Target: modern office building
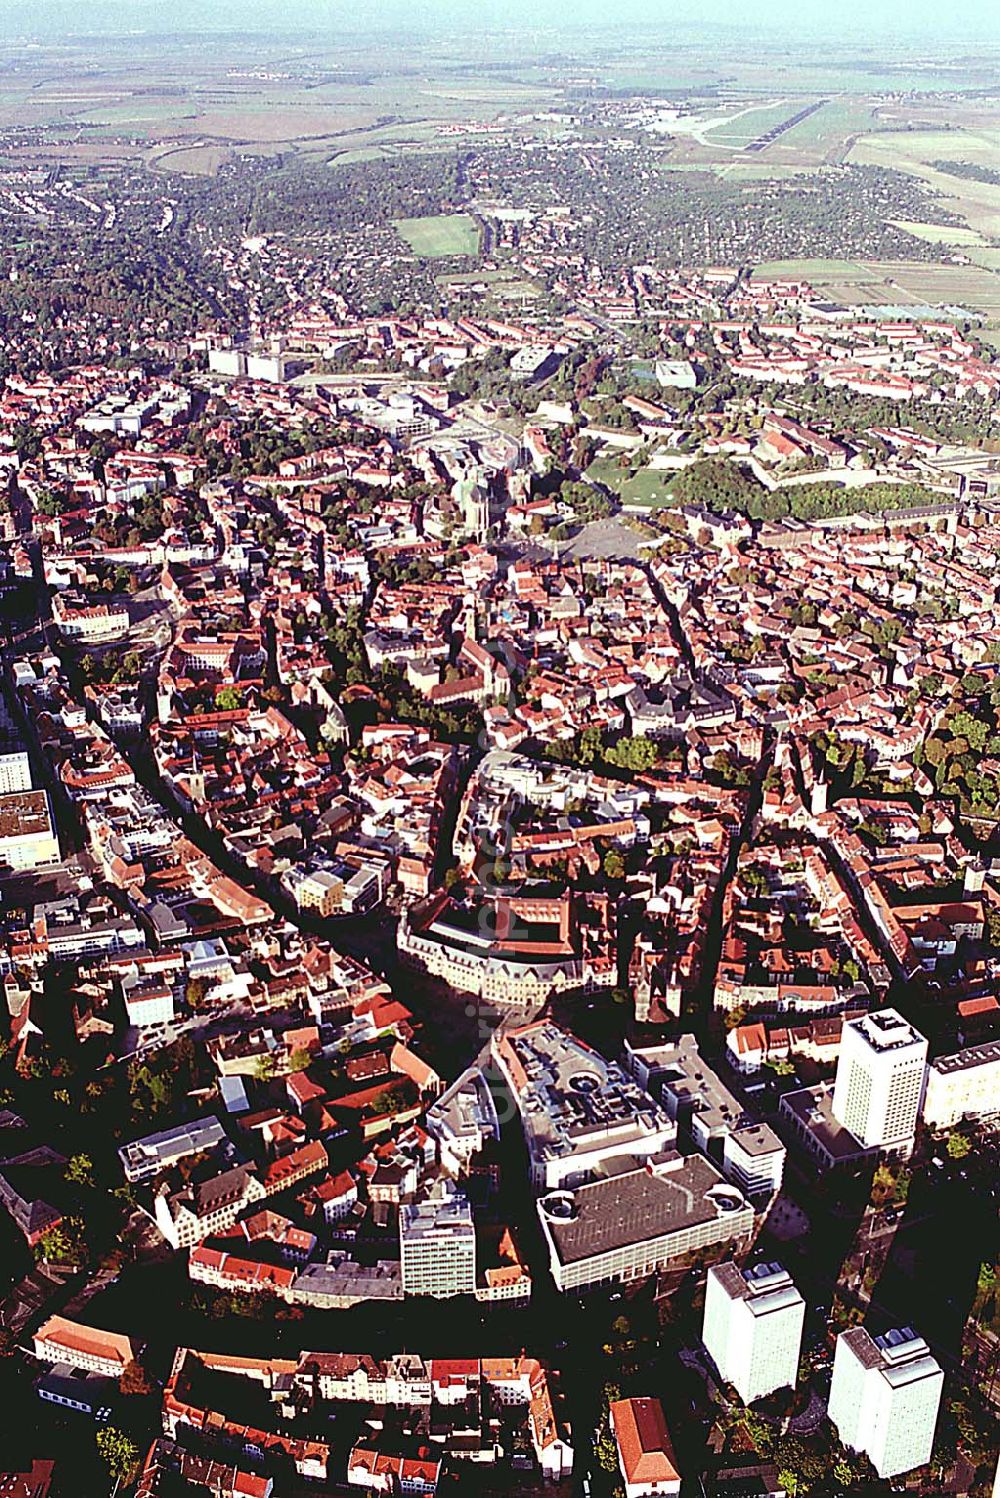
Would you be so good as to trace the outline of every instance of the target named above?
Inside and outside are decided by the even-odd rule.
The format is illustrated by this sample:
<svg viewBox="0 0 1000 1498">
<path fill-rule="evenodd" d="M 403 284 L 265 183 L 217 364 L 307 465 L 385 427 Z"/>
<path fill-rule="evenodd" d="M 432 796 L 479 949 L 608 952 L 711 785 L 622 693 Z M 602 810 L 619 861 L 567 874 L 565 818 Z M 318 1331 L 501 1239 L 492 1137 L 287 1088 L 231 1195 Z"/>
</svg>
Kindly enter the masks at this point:
<svg viewBox="0 0 1000 1498">
<path fill-rule="evenodd" d="M 846 1448 L 867 1454 L 881 1479 L 898 1476 L 925 1465 L 930 1460 L 943 1385 L 943 1372 L 930 1353 L 927 1344 L 909 1327 L 893 1330 L 874 1338 L 861 1326 L 842 1332 L 837 1340 L 829 1400 L 829 1416 Z"/>
<path fill-rule="evenodd" d="M 911 1147 L 920 1110 L 928 1043 L 895 1009 L 884 1009 L 844 1023 L 832 1102 L 833 1116 L 867 1149 L 906 1151 Z"/>
<path fill-rule="evenodd" d="M 8 795 L 31 790 L 32 785 L 30 763 L 27 753 L 23 751 L 0 752 L 0 795 Z"/>
<path fill-rule="evenodd" d="M 674 1042 L 638 1047 L 625 1042 L 624 1065 L 628 1073 L 664 1107 L 671 1120 L 690 1134 L 692 1141 L 719 1167 L 723 1175 L 759 1206 L 764 1205 L 781 1189 L 787 1149 L 769 1125 L 753 1118 L 700 1053 L 694 1036 L 687 1033 Z"/>
<path fill-rule="evenodd" d="M 549 1251 L 550 1268 L 557 1288 L 562 1291 L 584 1290 L 594 1286 L 641 1280 L 696 1249 L 720 1243 L 733 1244 L 733 1252 L 749 1244 L 754 1224 L 754 1209 L 737 1189 L 725 1181 L 714 1165 L 699 1153 L 684 1157 L 671 1150 L 637 1168 L 622 1162 L 594 1180 L 571 1190 L 556 1190 L 538 1200 L 538 1212 Z"/>
<path fill-rule="evenodd" d="M 118 1152 L 126 1179 L 133 1183 L 152 1178 L 184 1158 L 216 1149 L 227 1140 L 225 1133 L 217 1118 L 208 1116 L 149 1135 L 122 1146 Z"/>
<path fill-rule="evenodd" d="M 45 790 L 29 790 L 0 795 L 0 868 L 15 871 L 31 870 L 44 865 L 59 862 L 60 852 L 48 794 Z"/>
<path fill-rule="evenodd" d="M 806 1303 L 786 1270 L 775 1262 L 741 1270 L 734 1262 L 727 1262 L 708 1269 L 702 1339 L 723 1379 L 734 1386 L 746 1405 L 779 1389 L 796 1385 Z"/>
<path fill-rule="evenodd" d="M 476 1236 L 469 1200 L 449 1182 L 443 1180 L 436 1184 L 430 1195 L 418 1201 L 401 1207 L 399 1221 L 402 1280 L 404 1295 L 426 1295 L 442 1298 L 463 1294 L 474 1294 L 476 1286 Z"/>
</svg>

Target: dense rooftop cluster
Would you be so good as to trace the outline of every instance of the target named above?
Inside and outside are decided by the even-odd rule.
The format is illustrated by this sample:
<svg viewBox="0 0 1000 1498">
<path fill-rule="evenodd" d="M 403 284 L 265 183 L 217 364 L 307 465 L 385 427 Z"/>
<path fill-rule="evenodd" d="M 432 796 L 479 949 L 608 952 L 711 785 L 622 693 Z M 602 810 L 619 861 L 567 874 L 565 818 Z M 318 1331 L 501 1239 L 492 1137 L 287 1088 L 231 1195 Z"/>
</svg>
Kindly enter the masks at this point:
<svg viewBox="0 0 1000 1498">
<path fill-rule="evenodd" d="M 15 1266 L 0 1311 L 9 1353 L 47 1403 L 109 1427 L 138 1493 L 290 1493 L 328 1482 L 432 1498 L 486 1465 L 517 1487 L 592 1475 L 633 1495 L 678 1492 L 682 1473 L 782 1493 L 811 1439 L 846 1490 L 908 1474 L 983 1474 L 995 1339 L 995 1132 L 1000 1110 L 1000 645 L 996 363 L 956 308 L 898 316 L 833 304 L 802 279 L 754 278 L 746 259 L 790 247 L 872 255 L 899 250 L 897 184 L 881 172 L 837 166 L 802 185 L 661 187 L 639 118 L 608 110 L 625 141 L 467 152 L 387 171 L 381 200 L 364 170 L 309 204 L 312 170 L 233 165 L 214 187 L 181 182 L 154 230 L 147 183 L 124 213 L 59 179 L 0 180 L 0 215 L 51 215 L 60 232 L 194 237 L 204 299 L 125 335 L 130 298 L 50 304 L 0 387 L 2 710 L 0 717 L 0 974 L 6 1011 L 0 1120 L 0 1199 Z M 477 212 L 484 255 L 535 286 L 515 311 L 466 268 L 431 279 L 391 226 L 394 217 L 464 206 Z M 909 1191 L 925 1223 L 962 1219 L 961 1276 L 977 1281 L 975 1306 L 933 1305 L 889 1256 L 897 1230 L 923 1267 L 935 1240 L 903 1222 Z M 643 1383 L 663 1336 L 696 1441 L 687 1443 Z M 15 275 L 0 295 L 0 332 L 13 328 Z M 348 191 L 355 206 L 327 232 L 320 220 Z M 364 1335 L 371 1349 L 300 1351 Z M 618 203 L 623 160 L 637 187 Z"/>
</svg>

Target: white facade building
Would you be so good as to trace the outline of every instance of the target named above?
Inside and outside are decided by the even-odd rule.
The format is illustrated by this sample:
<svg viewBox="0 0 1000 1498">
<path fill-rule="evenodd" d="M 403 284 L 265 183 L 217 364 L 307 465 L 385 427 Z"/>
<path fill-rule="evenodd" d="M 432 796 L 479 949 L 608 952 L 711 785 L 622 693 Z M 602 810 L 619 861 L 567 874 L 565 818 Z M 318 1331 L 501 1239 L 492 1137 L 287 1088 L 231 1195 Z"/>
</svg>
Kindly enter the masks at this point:
<svg viewBox="0 0 1000 1498">
<path fill-rule="evenodd" d="M 0 796 L 0 867 L 16 871 L 32 869 L 59 861 L 60 851 L 48 794 L 45 790 L 30 790 Z"/>
<path fill-rule="evenodd" d="M 428 1295 L 441 1298 L 474 1293 L 476 1285 L 476 1241 L 471 1207 L 466 1197 L 448 1183 L 442 1181 L 428 1198 L 401 1207 L 399 1222 L 403 1290 L 405 1295 Z"/>
<path fill-rule="evenodd" d="M 849 1021 L 844 1024 L 832 1103 L 833 1116 L 866 1148 L 895 1150 L 908 1149 L 912 1144 L 920 1108 L 928 1043 L 896 1010 L 886 1009 Z"/>
<path fill-rule="evenodd" d="M 471 1162 L 490 1142 L 500 1140 L 500 1128 L 493 1096 L 484 1074 L 478 1068 L 470 1067 L 442 1094 L 428 1111 L 425 1120 L 427 1131 L 437 1142 L 441 1164 L 451 1174 L 458 1175 L 467 1170 Z"/>
<path fill-rule="evenodd" d="M 735 1387 L 746 1405 L 779 1389 L 796 1386 L 806 1303 L 787 1272 L 774 1262 L 743 1270 L 730 1261 L 708 1269 L 702 1339 L 723 1378 Z"/>
<path fill-rule="evenodd" d="M 873 1339 L 862 1326 L 841 1333 L 837 1340 L 829 1401 L 829 1416 L 844 1446 L 867 1454 L 881 1479 L 902 1475 L 926 1464 L 930 1460 L 943 1385 L 943 1373 L 924 1342 L 910 1327 L 891 1331 Z"/>
<path fill-rule="evenodd" d="M 33 1349 L 36 1359 L 52 1364 L 60 1364 L 108 1378 L 119 1378 L 129 1363 L 134 1361 L 141 1346 L 122 1334 L 108 1332 L 53 1314 L 34 1333 Z"/>
<path fill-rule="evenodd" d="M 32 785 L 29 757 L 23 750 L 0 754 L 0 795 L 12 794 L 30 790 Z"/>
<path fill-rule="evenodd" d="M 929 1129 L 937 1131 L 951 1128 L 965 1119 L 978 1120 L 1000 1116 L 1000 1042 L 993 1041 L 967 1048 L 947 1056 L 940 1057 L 927 1065 L 922 1113 L 924 1123 Z"/>
</svg>

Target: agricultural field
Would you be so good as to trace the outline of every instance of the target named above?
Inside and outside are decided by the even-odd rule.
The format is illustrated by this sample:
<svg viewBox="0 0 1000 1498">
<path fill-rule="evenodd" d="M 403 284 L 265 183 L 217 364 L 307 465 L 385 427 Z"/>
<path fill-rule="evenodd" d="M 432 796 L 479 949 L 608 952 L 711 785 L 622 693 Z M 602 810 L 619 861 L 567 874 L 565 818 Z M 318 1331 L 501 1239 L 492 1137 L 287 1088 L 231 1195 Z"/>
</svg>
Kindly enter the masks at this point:
<svg viewBox="0 0 1000 1498">
<path fill-rule="evenodd" d="M 57 54 L 42 47 L 6 76 L 0 68 L 0 130 L 17 126 L 46 132 L 26 147 L 37 160 L 58 162 L 82 142 L 99 148 L 105 140 L 136 160 L 149 160 L 150 149 L 190 146 L 202 154 L 175 158 L 163 170 L 210 172 L 228 157 L 206 155 L 209 148 L 240 146 L 278 147 L 296 154 L 339 160 L 341 152 L 365 151 L 392 143 L 402 146 L 448 140 L 447 132 L 521 115 L 551 101 L 551 87 L 517 77 L 484 79 L 477 63 L 457 67 L 453 59 L 428 58 L 426 68 L 388 70 L 381 50 L 321 47 L 277 59 L 267 42 L 221 37 L 207 49 L 202 39 L 178 38 L 170 49 L 138 37 L 108 39 L 107 57 L 97 62 L 89 49 L 62 48 Z"/>
<path fill-rule="evenodd" d="M 974 230 L 958 226 L 893 219 L 889 221 L 895 226 L 928 243 L 959 247 L 982 246 L 984 242 L 981 236 Z"/>
<path fill-rule="evenodd" d="M 991 321 L 1000 317 L 1000 275 L 978 265 L 951 265 L 909 261 L 871 262 L 803 259 L 763 263 L 754 270 L 755 278 L 802 278 L 823 289 L 832 299 L 849 305 L 963 307 Z"/>
<path fill-rule="evenodd" d="M 770 261 L 762 263 L 754 270 L 754 279 L 808 279 L 813 285 L 847 282 L 855 277 L 863 279 L 866 273 L 860 262 L 831 258 L 807 258 Z"/>
<path fill-rule="evenodd" d="M 475 220 L 468 214 L 446 214 L 419 218 L 399 220 L 395 222 L 396 229 L 417 255 L 423 258 L 437 258 L 475 255 L 478 251 L 480 239 L 479 228 Z"/>
<path fill-rule="evenodd" d="M 994 184 L 959 177 L 940 171 L 933 163 L 952 160 L 1000 170 L 1000 131 L 993 116 L 991 128 L 980 124 L 974 114 L 965 126 L 957 122 L 948 129 L 905 128 L 891 117 L 886 117 L 885 125 L 895 124 L 895 128 L 884 128 L 873 134 L 862 134 L 851 146 L 849 161 L 908 172 L 924 181 L 939 207 L 961 216 L 970 230 L 987 239 L 1000 239 L 1000 194 Z"/>
</svg>

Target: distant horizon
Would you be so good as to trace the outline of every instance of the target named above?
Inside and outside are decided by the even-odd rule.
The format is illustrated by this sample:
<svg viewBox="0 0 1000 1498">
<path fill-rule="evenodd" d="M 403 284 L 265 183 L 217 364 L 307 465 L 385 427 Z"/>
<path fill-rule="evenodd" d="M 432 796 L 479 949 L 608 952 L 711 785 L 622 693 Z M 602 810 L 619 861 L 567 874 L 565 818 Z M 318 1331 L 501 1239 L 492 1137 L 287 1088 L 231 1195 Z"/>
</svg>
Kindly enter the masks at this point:
<svg viewBox="0 0 1000 1498">
<path fill-rule="evenodd" d="M 899 0 L 844 0 L 834 8 L 825 0 L 767 0 L 750 9 L 734 0 L 618 0 L 611 20 L 604 0 L 577 0 L 570 12 L 550 22 L 530 0 L 425 0 L 417 6 L 404 0 L 376 0 L 362 13 L 338 0 L 224 0 L 174 0 L 168 26 L 158 0 L 9 0 L 0 11 L 0 39 L 6 42 L 85 40 L 88 36 L 157 37 L 222 33 L 292 39 L 298 36 L 420 36 L 430 39 L 465 34 L 494 34 L 521 29 L 536 45 L 541 36 L 566 37 L 586 32 L 616 34 L 630 28 L 641 33 L 655 27 L 666 44 L 674 32 L 762 36 L 778 32 L 789 51 L 819 36 L 837 43 L 844 53 L 863 52 L 878 44 L 897 56 L 922 55 L 934 45 L 969 51 L 985 43 L 1000 48 L 1000 7 L 995 0 L 968 0 L 960 7 L 941 6 L 937 0 L 909 0 L 902 15 Z"/>
</svg>

